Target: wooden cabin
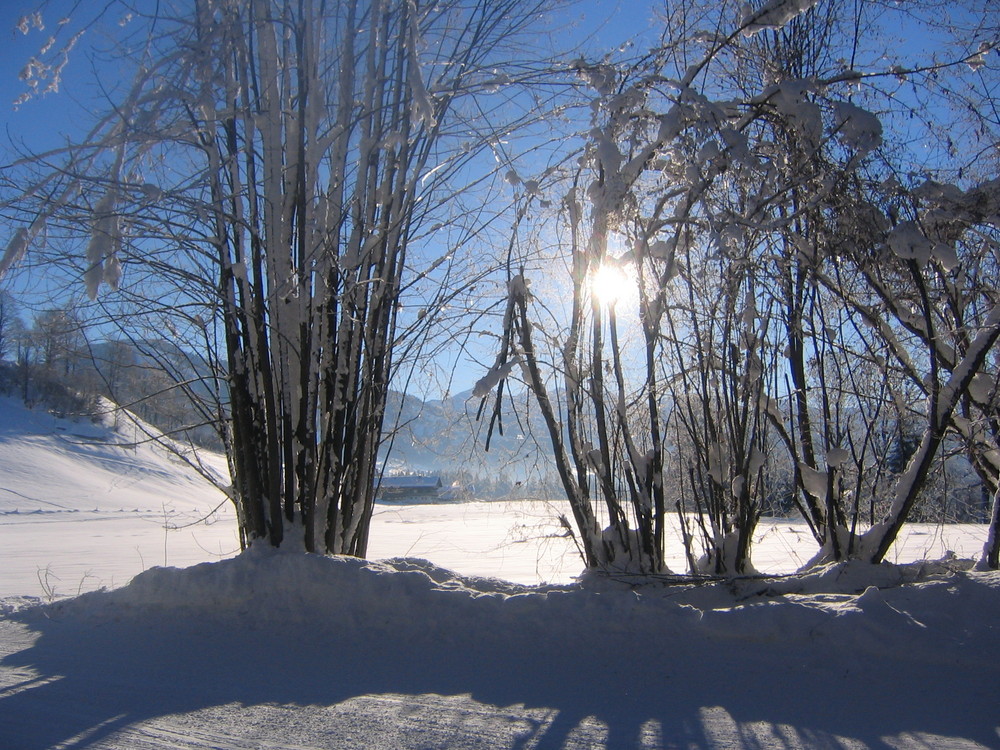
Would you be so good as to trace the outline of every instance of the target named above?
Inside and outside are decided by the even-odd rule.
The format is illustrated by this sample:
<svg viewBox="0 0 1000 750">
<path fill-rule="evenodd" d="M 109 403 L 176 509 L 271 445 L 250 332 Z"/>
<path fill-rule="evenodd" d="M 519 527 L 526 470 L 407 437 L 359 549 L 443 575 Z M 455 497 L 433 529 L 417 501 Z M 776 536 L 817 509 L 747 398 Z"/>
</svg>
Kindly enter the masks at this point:
<svg viewBox="0 0 1000 750">
<path fill-rule="evenodd" d="M 405 475 L 401 476 L 383 477 L 379 485 L 376 495 L 376 499 L 383 502 L 434 502 L 438 500 L 443 486 L 440 477 L 433 475 Z"/>
</svg>

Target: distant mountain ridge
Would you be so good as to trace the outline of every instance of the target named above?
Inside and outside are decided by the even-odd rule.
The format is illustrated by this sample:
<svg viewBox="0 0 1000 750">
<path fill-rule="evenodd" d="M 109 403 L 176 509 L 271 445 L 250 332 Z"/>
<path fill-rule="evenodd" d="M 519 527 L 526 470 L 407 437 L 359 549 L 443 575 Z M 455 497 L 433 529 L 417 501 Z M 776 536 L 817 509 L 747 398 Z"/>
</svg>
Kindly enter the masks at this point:
<svg viewBox="0 0 1000 750">
<path fill-rule="evenodd" d="M 481 400 L 470 389 L 441 398 L 424 399 L 394 389 L 389 395 L 384 424 L 386 439 L 379 456 L 388 474 L 415 473 L 462 475 L 463 482 L 484 487 L 495 483 L 501 494 L 505 485 L 533 485 L 555 476 L 544 427 L 528 391 L 505 389 L 500 419 L 492 425 L 495 394 L 491 392 L 479 416 Z M 215 427 L 205 420 L 217 412 L 219 401 L 225 398 L 224 384 L 206 360 L 168 338 L 131 341 L 123 340 L 92 342 L 74 361 L 71 374 L 62 387 L 68 392 L 95 393 L 121 404 L 163 432 L 219 452 L 223 447 Z M 14 365 L 6 364 L 11 373 L 7 378 L 9 388 L 15 379 Z M 203 399 L 202 409 L 196 409 L 188 398 Z M 541 449 L 531 437 L 542 436 Z"/>
<path fill-rule="evenodd" d="M 541 450 L 532 437 L 546 434 L 544 428 L 525 391 L 505 398 L 501 424 L 494 427 L 487 452 L 486 446 L 493 409 L 491 397 L 477 420 L 480 401 L 470 390 L 442 399 L 424 400 L 395 391 L 390 393 L 386 416 L 386 430 L 394 423 L 399 424 L 389 435 L 391 441 L 383 452 L 388 471 L 466 472 L 494 477 L 501 474 L 516 482 L 538 481 L 554 469 L 542 443 Z"/>
</svg>

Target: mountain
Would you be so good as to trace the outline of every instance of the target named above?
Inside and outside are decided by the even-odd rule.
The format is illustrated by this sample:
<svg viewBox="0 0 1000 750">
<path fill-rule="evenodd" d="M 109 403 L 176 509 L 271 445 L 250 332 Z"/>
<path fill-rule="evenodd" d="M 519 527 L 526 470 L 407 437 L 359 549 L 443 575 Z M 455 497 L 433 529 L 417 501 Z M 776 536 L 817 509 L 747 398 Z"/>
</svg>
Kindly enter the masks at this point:
<svg viewBox="0 0 1000 750">
<path fill-rule="evenodd" d="M 386 413 L 386 426 L 398 424 L 383 455 L 388 471 L 396 473 L 405 471 L 470 474 L 483 479 L 502 479 L 510 483 L 533 484 L 543 482 L 555 472 L 549 457 L 546 430 L 526 391 L 505 397 L 500 420 L 489 437 L 489 450 L 486 449 L 495 398 L 492 394 L 479 415 L 480 399 L 474 397 L 471 390 L 447 398 L 424 401 L 407 394 L 391 391 Z M 533 436 L 540 438 L 537 445 Z"/>
<path fill-rule="evenodd" d="M 481 493 L 508 495 L 513 487 L 538 486 L 555 475 L 545 429 L 527 391 L 505 392 L 500 418 L 494 419 L 494 393 L 490 394 L 480 416 L 480 400 L 470 390 L 443 398 L 426 400 L 394 390 L 389 393 L 385 422 L 386 441 L 379 455 L 389 473 L 434 473 L 460 480 L 463 486 L 475 485 Z M 81 350 L 64 371 L 39 364 L 31 365 L 31 387 L 21 388 L 17 368 L 8 362 L 0 376 L 0 388 L 29 392 L 33 400 L 53 404 L 54 398 L 76 397 L 80 402 L 61 407 L 64 412 L 87 411 L 86 398 L 80 399 L 78 394 L 98 394 L 122 405 L 159 430 L 218 452 L 223 448 L 211 418 L 225 402 L 225 389 L 205 360 L 168 339 L 98 341 Z M 531 436 L 541 436 L 541 450 Z M 191 398 L 201 401 L 200 409 L 194 407 Z"/>
</svg>

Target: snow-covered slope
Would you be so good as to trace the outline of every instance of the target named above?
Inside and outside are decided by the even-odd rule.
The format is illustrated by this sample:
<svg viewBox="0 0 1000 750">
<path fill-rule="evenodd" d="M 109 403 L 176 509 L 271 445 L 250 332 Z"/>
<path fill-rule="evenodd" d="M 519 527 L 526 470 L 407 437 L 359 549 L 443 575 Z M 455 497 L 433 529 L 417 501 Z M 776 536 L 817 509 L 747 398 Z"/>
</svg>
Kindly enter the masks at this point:
<svg viewBox="0 0 1000 750">
<path fill-rule="evenodd" d="M 41 409 L 29 409 L 16 399 L 0 397 L 0 466 L 4 467 L 0 492 L 0 513 L 53 514 L 84 512 L 111 513 L 128 512 L 172 516 L 210 513 L 225 497 L 175 455 L 147 437 L 153 429 L 111 411 L 96 420 L 59 418 Z M 211 467 L 221 477 L 224 464 L 219 457 L 210 455 Z M 151 497 L 160 499 L 151 507 Z"/>
<path fill-rule="evenodd" d="M 146 439 L 147 427 L 110 412 L 98 421 L 61 419 L 41 409 L 29 409 L 16 399 L 0 397 L 0 545 L 4 562 L 0 593 L 63 595 L 125 583 L 135 574 L 155 564 L 187 565 L 232 554 L 238 549 L 234 513 L 222 493 L 170 451 Z M 221 474 L 225 465 L 221 457 L 205 454 L 201 460 L 210 462 L 209 468 Z"/>
</svg>

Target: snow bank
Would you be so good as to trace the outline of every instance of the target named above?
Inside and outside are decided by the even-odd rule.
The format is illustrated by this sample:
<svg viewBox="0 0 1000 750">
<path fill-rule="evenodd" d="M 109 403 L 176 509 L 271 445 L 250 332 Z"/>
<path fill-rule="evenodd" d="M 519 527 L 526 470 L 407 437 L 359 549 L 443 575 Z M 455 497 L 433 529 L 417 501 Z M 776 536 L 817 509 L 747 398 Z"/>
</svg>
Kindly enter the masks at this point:
<svg viewBox="0 0 1000 750">
<path fill-rule="evenodd" d="M 994 748 L 998 727 L 994 693 L 1000 674 L 1000 573 L 974 573 L 952 559 L 921 566 L 832 565 L 802 576 L 743 579 L 728 582 L 593 576 L 562 586 L 527 586 L 458 575 L 422 560 L 401 558 L 378 563 L 279 551 L 263 547 L 228 560 L 181 569 L 151 568 L 125 587 L 40 606 L 9 599 L 0 622 L 0 685 L 15 686 L 0 696 L 0 744 L 5 747 L 178 748 L 212 747 L 469 748 L 886 748 Z"/>
<path fill-rule="evenodd" d="M 525 586 L 494 579 L 462 576 L 423 560 L 400 558 L 379 562 L 287 552 L 260 545 L 237 557 L 187 568 L 153 568 L 135 577 L 128 586 L 109 592 L 95 592 L 45 606 L 45 617 L 99 619 L 146 616 L 238 622 L 257 628 L 300 624 L 414 640 L 430 637 L 459 643 L 487 632 L 504 634 L 505 647 L 552 634 L 587 641 L 593 636 L 658 643 L 665 637 L 700 638 L 779 645 L 808 644 L 821 637 L 843 641 L 853 650 L 905 658 L 934 646 L 935 658 L 944 658 L 939 636 L 962 634 L 962 646 L 977 640 L 997 652 L 996 632 L 1000 618 L 1000 572 L 971 572 L 972 562 L 951 560 L 907 565 L 849 563 L 828 565 L 804 575 L 738 579 L 727 581 L 588 575 L 571 585 Z"/>
</svg>

